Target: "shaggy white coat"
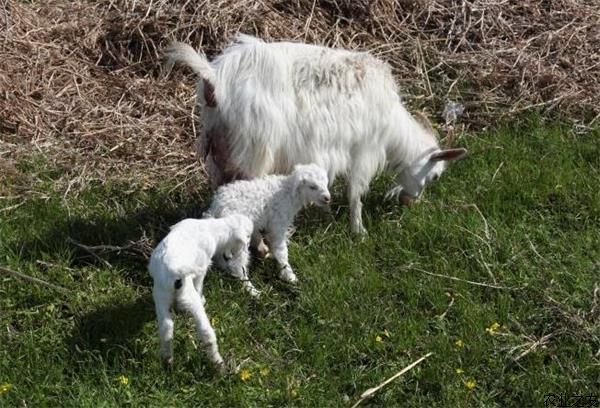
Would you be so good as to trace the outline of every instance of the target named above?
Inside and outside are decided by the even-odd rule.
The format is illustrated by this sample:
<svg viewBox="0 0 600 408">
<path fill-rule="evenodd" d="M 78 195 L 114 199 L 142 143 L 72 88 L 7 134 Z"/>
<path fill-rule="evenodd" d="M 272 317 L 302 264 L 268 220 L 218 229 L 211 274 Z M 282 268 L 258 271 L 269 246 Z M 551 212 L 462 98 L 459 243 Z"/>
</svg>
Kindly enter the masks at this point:
<svg viewBox="0 0 600 408">
<path fill-rule="evenodd" d="M 172 364 L 173 358 L 172 344 L 174 325 L 170 309 L 175 300 L 181 308 L 190 312 L 194 319 L 199 338 L 206 347 L 209 359 L 219 367 L 223 366 L 223 359 L 219 352 L 215 333 L 204 308 L 205 301 L 202 291 L 203 282 L 212 259 L 216 253 L 223 254 L 230 259 L 229 265 L 241 279 L 246 276 L 247 250 L 253 228 L 251 220 L 242 215 L 234 214 L 221 219 L 185 219 L 173 226 L 167 236 L 160 242 L 151 255 L 148 268 L 153 280 L 153 295 L 159 328 L 160 346 L 160 356 L 165 364 Z"/>
<path fill-rule="evenodd" d="M 254 227 L 252 236 L 251 245 L 259 248 L 263 237 L 267 241 L 270 251 L 280 267 L 279 277 L 283 280 L 289 282 L 295 282 L 297 278 L 288 262 L 287 231 L 292 225 L 296 214 L 304 207 L 312 203 L 322 206 L 330 204 L 331 197 L 328 187 L 328 180 L 326 172 L 314 163 L 309 165 L 297 165 L 289 176 L 277 175 L 271 175 L 251 180 L 241 180 L 222 186 L 217 190 L 210 206 L 204 215 L 210 217 L 220 217 L 235 213 L 244 214 L 251 219 Z"/>
<path fill-rule="evenodd" d="M 296 164 L 315 163 L 327 170 L 330 184 L 339 174 L 347 179 L 353 232 L 363 233 L 361 196 L 367 192 L 371 180 L 378 172 L 387 168 L 397 174 L 397 185 L 389 192 L 408 201 L 420 195 L 426 183 L 439 177 L 446 167 L 446 161 L 463 157 L 465 149 L 441 150 L 432 128 L 416 120 L 403 106 L 389 65 L 367 53 L 291 42 L 266 43 L 253 37 L 239 34 L 235 42 L 211 62 L 187 44 L 175 43 L 167 50 L 171 62 L 181 62 L 191 67 L 203 80 L 198 81 L 197 102 L 205 106 L 205 85 L 209 87 L 217 106 L 205 108 L 202 144 L 212 180 L 217 185 L 233 178 L 250 178 L 272 173 L 288 174 Z"/>
</svg>

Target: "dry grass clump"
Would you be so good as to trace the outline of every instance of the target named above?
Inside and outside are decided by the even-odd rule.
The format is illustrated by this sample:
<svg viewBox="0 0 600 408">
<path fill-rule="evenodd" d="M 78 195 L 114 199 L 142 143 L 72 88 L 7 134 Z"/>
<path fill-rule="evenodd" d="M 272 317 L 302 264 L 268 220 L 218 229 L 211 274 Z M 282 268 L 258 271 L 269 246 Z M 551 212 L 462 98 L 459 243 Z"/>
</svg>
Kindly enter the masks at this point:
<svg viewBox="0 0 600 408">
<path fill-rule="evenodd" d="M 600 7 L 595 0 L 518 1 L 502 0 L 351 1 L 345 0 L 250 1 L 246 0 L 196 1 L 137 0 L 92 0 L 28 2 L 7 0 L 0 4 L 0 160 L 2 168 L 13 169 L 12 162 L 39 152 L 64 173 L 58 188 L 75 192 L 91 181 L 126 179 L 134 188 L 151 186 L 156 178 L 167 176 L 183 180 L 202 169 L 194 158 L 193 77 L 180 69 L 165 79 L 160 70 L 160 49 L 175 38 L 203 48 L 210 57 L 219 52 L 239 30 L 269 40 L 289 39 L 371 51 L 391 63 L 408 102 L 413 106 L 426 109 L 438 122 L 447 100 L 459 101 L 466 106 L 464 121 L 471 124 L 492 124 L 500 117 L 508 117 L 532 109 L 592 122 L 600 115 Z"/>
</svg>

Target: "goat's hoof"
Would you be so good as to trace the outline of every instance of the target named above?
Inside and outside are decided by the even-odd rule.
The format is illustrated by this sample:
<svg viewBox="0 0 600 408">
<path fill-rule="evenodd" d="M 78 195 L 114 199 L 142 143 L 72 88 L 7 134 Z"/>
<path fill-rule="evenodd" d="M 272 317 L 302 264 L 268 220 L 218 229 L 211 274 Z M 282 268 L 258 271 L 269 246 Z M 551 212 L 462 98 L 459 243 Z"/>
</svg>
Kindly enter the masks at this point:
<svg viewBox="0 0 600 408">
<path fill-rule="evenodd" d="M 364 226 L 361 224 L 352 227 L 352 232 L 357 236 L 362 237 L 364 238 L 368 236 L 368 233 Z"/>
<path fill-rule="evenodd" d="M 174 360 L 173 356 L 165 356 L 161 357 L 161 362 L 164 368 L 166 369 L 170 369 L 172 368 L 174 364 Z"/>
<path fill-rule="evenodd" d="M 269 250 L 267 249 L 258 248 L 256 251 L 256 256 L 259 260 L 263 261 L 271 257 L 271 254 Z"/>
<path fill-rule="evenodd" d="M 281 270 L 279 274 L 279 278 L 283 281 L 288 283 L 293 284 L 297 283 L 298 279 L 294 273 L 291 269 L 286 268 Z"/>
</svg>

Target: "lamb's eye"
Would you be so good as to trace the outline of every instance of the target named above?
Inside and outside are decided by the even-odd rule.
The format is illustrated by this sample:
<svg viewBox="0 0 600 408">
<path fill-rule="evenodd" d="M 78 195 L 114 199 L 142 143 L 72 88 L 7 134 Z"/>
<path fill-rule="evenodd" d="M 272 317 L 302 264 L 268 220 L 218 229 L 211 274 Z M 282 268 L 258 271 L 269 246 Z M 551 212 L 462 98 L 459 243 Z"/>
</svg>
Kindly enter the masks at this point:
<svg viewBox="0 0 600 408">
<path fill-rule="evenodd" d="M 308 187 L 312 190 L 316 190 L 319 188 L 315 185 L 311 185 Z"/>
<path fill-rule="evenodd" d="M 432 177 L 432 181 L 434 181 L 438 180 L 440 176 L 438 175 L 440 174 L 434 174 Z"/>
</svg>

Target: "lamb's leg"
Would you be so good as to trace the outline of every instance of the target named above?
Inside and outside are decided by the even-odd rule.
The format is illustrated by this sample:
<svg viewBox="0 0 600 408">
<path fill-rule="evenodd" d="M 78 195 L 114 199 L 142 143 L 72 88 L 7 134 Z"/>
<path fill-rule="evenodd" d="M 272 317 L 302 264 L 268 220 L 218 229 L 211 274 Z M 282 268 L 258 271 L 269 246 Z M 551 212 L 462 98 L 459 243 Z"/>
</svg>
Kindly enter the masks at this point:
<svg viewBox="0 0 600 408">
<path fill-rule="evenodd" d="M 247 248 L 243 248 L 238 255 L 234 258 L 228 261 L 228 268 L 231 275 L 238 279 L 242 281 L 243 288 L 253 297 L 257 297 L 260 295 L 260 291 L 256 289 L 250 280 L 248 274 L 249 252 Z"/>
<path fill-rule="evenodd" d="M 153 295 L 159 330 L 160 345 L 159 354 L 163 363 L 167 365 L 172 365 L 173 361 L 173 353 L 172 344 L 174 328 L 174 322 L 170 310 L 173 300 L 173 294 L 174 288 L 163 288 L 159 287 L 155 284 L 153 288 Z"/>
<path fill-rule="evenodd" d="M 290 265 L 288 259 L 288 249 L 287 245 L 286 230 L 281 233 L 271 236 L 269 240 L 272 253 L 278 264 L 279 270 L 279 278 L 289 283 L 297 283 L 297 278 Z"/>
<path fill-rule="evenodd" d="M 200 339 L 207 351 L 210 360 L 221 372 L 224 368 L 224 362 L 222 357 L 219 352 L 217 342 L 216 335 L 204 308 L 200 294 L 193 288 L 189 285 L 184 284 L 181 290 L 183 291 L 179 299 L 180 305 L 192 314 L 196 327 L 198 335 Z"/>
<path fill-rule="evenodd" d="M 203 282 L 205 275 L 206 274 L 200 274 L 202 275 L 198 275 L 193 278 L 193 282 L 195 289 L 200 296 L 202 301 L 202 305 L 206 305 L 206 300 L 203 294 Z"/>
</svg>

